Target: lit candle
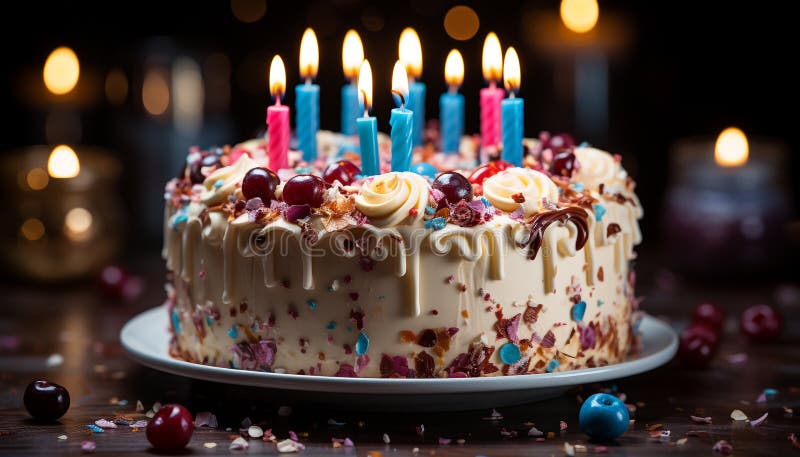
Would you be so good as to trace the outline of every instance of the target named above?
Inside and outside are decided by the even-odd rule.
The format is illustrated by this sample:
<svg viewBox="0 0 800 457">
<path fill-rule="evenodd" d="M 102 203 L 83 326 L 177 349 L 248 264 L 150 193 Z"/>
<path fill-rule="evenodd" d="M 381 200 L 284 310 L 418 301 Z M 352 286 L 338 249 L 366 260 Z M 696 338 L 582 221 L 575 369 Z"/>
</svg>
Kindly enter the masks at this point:
<svg viewBox="0 0 800 457">
<path fill-rule="evenodd" d="M 464 71 L 464 64 L 462 56 L 458 50 L 454 49 L 447 56 L 444 73 L 449 90 L 440 96 L 440 122 L 443 152 L 450 154 L 458 153 L 461 137 L 464 131 L 464 98 L 462 94 L 458 93 L 458 89 L 463 81 Z"/>
<path fill-rule="evenodd" d="M 363 117 L 358 118 L 356 123 L 359 139 L 360 151 L 362 163 L 362 174 L 366 176 L 371 176 L 380 174 L 379 157 L 377 139 L 377 119 L 368 115 L 371 108 L 372 102 L 373 83 L 371 67 L 368 61 L 364 60 L 361 65 L 358 76 L 358 86 L 359 100 L 360 104 L 363 109 Z"/>
<path fill-rule="evenodd" d="M 341 94 L 342 103 L 341 110 L 341 133 L 347 135 L 352 135 L 356 133 L 356 120 L 359 116 L 359 105 L 358 90 L 356 85 L 358 74 L 361 64 L 364 59 L 364 52 L 361 40 L 357 32 L 351 29 L 347 33 L 344 39 L 342 56 L 344 75 L 350 82 L 342 87 Z"/>
<path fill-rule="evenodd" d="M 413 143 L 412 145 L 413 123 L 413 112 L 405 107 L 408 96 L 408 79 L 403 61 L 397 61 L 394 66 L 392 80 L 392 92 L 395 96 L 395 100 L 399 107 L 391 110 L 390 122 L 391 130 L 391 171 L 409 171 L 411 164 Z"/>
<path fill-rule="evenodd" d="M 271 62 L 269 74 L 269 81 L 270 93 L 275 99 L 275 104 L 267 108 L 268 142 L 268 149 L 269 167 L 276 172 L 280 169 L 288 168 L 288 149 L 290 133 L 289 117 L 290 113 L 289 107 L 281 104 L 281 99 L 285 91 L 286 81 L 285 66 L 280 56 L 276 55 Z"/>
<path fill-rule="evenodd" d="M 500 105 L 504 95 L 503 89 L 497 87 L 497 82 L 502 76 L 502 52 L 500 43 L 496 33 L 490 32 L 484 43 L 482 58 L 482 67 L 484 79 L 488 82 L 489 86 L 480 90 L 480 115 L 482 148 L 496 147 L 501 142 L 501 114 Z"/>
<path fill-rule="evenodd" d="M 408 95 L 406 102 L 407 108 L 413 112 L 414 119 L 413 142 L 414 146 L 422 145 L 425 126 L 425 104 L 426 88 L 425 84 L 415 80 L 421 76 L 422 70 L 422 56 L 421 45 L 419 37 L 415 30 L 411 28 L 405 28 L 401 34 L 399 42 L 399 59 L 404 63 L 409 80 Z"/>
<path fill-rule="evenodd" d="M 505 55 L 503 67 L 504 84 L 509 96 L 501 102 L 502 120 L 502 138 L 503 142 L 502 159 L 516 166 L 522 166 L 522 145 L 524 125 L 524 99 L 516 97 L 521 81 L 521 73 L 518 55 L 513 47 L 509 47 Z"/>
<path fill-rule="evenodd" d="M 304 161 L 311 162 L 317 158 L 317 146 L 316 137 L 319 129 L 320 105 L 320 86 L 312 83 L 312 79 L 317 75 L 319 60 L 319 51 L 317 39 L 313 29 L 307 28 L 303 35 L 300 48 L 300 76 L 305 79 L 304 84 L 296 85 L 296 131 L 298 142 L 298 149 L 302 151 Z"/>
</svg>

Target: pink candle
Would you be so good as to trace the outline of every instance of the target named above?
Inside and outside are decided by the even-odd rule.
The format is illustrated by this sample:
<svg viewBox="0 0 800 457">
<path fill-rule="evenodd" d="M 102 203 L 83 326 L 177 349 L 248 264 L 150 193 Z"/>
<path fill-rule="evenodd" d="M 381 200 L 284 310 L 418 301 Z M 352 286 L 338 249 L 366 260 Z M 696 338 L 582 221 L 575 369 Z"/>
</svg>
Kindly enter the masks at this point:
<svg viewBox="0 0 800 457">
<path fill-rule="evenodd" d="M 482 145 L 484 148 L 491 147 L 496 147 L 501 141 L 501 103 L 504 97 L 504 90 L 493 84 L 480 90 L 480 116 Z"/>
<path fill-rule="evenodd" d="M 488 82 L 490 86 L 480 90 L 480 113 L 482 149 L 498 146 L 501 142 L 502 133 L 501 122 L 501 103 L 504 97 L 504 90 L 496 86 L 502 75 L 502 50 L 498 37 L 494 32 L 490 32 L 485 39 L 483 50 L 482 67 L 484 79 Z"/>
<path fill-rule="evenodd" d="M 269 78 L 270 84 L 270 92 L 275 99 L 275 104 L 267 108 L 268 142 L 268 148 L 269 168 L 276 172 L 281 169 L 288 168 L 288 150 L 290 134 L 290 111 L 289 107 L 281 104 L 281 99 L 285 91 L 286 84 L 285 67 L 280 56 L 276 55 L 273 59 L 270 68 Z"/>
</svg>

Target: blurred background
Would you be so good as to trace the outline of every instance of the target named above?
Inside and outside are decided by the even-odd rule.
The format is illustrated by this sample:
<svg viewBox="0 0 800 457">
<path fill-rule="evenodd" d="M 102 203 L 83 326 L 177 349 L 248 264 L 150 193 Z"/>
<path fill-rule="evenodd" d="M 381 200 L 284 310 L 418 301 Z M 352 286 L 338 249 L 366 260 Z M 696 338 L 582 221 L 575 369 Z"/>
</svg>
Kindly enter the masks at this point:
<svg viewBox="0 0 800 457">
<path fill-rule="evenodd" d="M 18 2 L 5 6 L 0 101 L 5 112 L 0 145 L 3 196 L 0 224 L 4 275 L 42 281 L 60 281 L 94 275 L 106 263 L 158 259 L 163 219 L 163 184 L 178 172 L 188 147 L 231 144 L 262 134 L 269 97 L 267 79 L 268 62 L 276 52 L 285 58 L 288 86 L 299 83 L 298 54 L 303 29 L 313 27 L 320 42 L 321 129 L 339 130 L 340 88 L 346 81 L 342 68 L 342 40 L 348 28 L 358 30 L 374 72 L 374 110 L 381 131 L 388 132 L 391 68 L 397 57 L 397 40 L 403 27 L 415 27 L 421 39 L 424 64 L 421 80 L 427 84 L 427 118 L 438 117 L 438 96 L 447 89 L 443 72 L 448 50 L 458 48 L 465 59 L 466 132 L 479 132 L 478 91 L 484 84 L 481 69 L 482 44 L 487 32 L 496 31 L 503 47 L 514 46 L 521 56 L 526 137 L 536 137 L 540 131 L 563 132 L 623 156 L 623 163 L 636 180 L 645 211 L 643 256 L 655 281 L 670 282 L 676 277 L 769 277 L 797 280 L 790 259 L 798 250 L 798 162 L 797 116 L 789 114 L 798 95 L 797 76 L 789 70 L 795 21 L 787 6 L 769 3 L 600 1 L 584 0 L 487 1 L 401 0 L 390 2 L 359 0 L 286 1 L 242 0 L 145 2 Z M 719 134 L 728 127 L 737 127 L 716 146 Z M 284 102 L 292 107 L 294 94 L 290 89 Z"/>
</svg>

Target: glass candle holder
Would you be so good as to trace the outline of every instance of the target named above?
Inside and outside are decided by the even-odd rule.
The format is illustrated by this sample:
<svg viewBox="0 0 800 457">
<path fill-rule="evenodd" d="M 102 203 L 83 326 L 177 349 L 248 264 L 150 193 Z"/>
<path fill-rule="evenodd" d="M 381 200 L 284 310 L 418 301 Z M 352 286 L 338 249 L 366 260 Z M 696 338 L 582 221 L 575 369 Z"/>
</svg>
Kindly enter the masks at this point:
<svg viewBox="0 0 800 457">
<path fill-rule="evenodd" d="M 1 256 L 7 270 L 14 276 L 49 282 L 70 280 L 94 274 L 103 266 L 114 259 L 122 243 L 124 211 L 117 190 L 121 164 L 107 151 L 92 147 L 75 147 L 80 166 L 78 175 L 68 178 L 55 178 L 48 172 L 48 159 L 52 150 L 46 146 L 34 146 L 5 153 L 0 163 L 1 185 L 6 201 L 1 210 L 3 224 L 0 234 Z"/>
<path fill-rule="evenodd" d="M 786 227 L 791 218 L 791 205 L 785 173 L 786 152 L 782 144 L 774 141 L 758 140 L 750 141 L 750 153 L 746 163 L 738 166 L 723 167 L 714 161 L 714 141 L 710 139 L 685 139 L 674 144 L 671 151 L 671 179 L 667 190 L 662 225 L 667 256 L 672 266 L 682 271 L 709 276 L 728 276 L 746 273 L 763 273 L 780 265 L 787 246 Z"/>
</svg>

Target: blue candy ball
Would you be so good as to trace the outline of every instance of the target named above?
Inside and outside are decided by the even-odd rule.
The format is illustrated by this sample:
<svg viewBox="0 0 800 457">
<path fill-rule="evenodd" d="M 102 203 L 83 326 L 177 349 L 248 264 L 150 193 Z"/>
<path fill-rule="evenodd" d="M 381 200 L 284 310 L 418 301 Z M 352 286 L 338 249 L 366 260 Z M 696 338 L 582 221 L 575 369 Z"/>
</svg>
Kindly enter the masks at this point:
<svg viewBox="0 0 800 457">
<path fill-rule="evenodd" d="M 586 399 L 581 407 L 579 415 L 579 424 L 582 430 L 594 440 L 603 442 L 613 440 L 624 434 L 628 429 L 630 417 L 627 408 L 624 403 L 615 396 L 603 393 L 593 395 Z"/>
<path fill-rule="evenodd" d="M 425 162 L 421 162 L 412 165 L 410 171 L 429 178 L 434 180 L 439 172 L 434 166 L 429 163 Z"/>
</svg>

